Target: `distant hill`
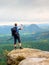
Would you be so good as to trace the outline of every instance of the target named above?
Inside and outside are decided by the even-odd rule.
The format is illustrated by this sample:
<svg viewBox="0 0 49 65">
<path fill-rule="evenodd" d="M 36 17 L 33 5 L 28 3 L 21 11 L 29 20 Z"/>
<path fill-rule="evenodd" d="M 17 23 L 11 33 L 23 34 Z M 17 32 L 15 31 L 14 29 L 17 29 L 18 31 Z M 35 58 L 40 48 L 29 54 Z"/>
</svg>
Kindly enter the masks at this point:
<svg viewBox="0 0 49 65">
<path fill-rule="evenodd" d="M 39 27 L 46 30 L 49 30 L 49 24 L 38 24 Z"/>
<path fill-rule="evenodd" d="M 28 33 L 37 32 L 41 30 L 36 24 L 32 24 L 27 26 L 24 25 L 24 29 L 20 31 L 23 33 L 27 33 L 30 32 Z M 0 34 L 10 34 L 11 32 L 11 28 L 14 26 L 0 26 Z"/>
<path fill-rule="evenodd" d="M 10 28 L 11 30 L 12 26 L 0 26 L 0 34 L 10 34 L 11 33 Z"/>
<path fill-rule="evenodd" d="M 39 26 L 35 24 L 30 24 L 32 25 L 24 26 L 24 29 L 20 32 L 27 33 L 38 32 L 42 31 L 42 30 Z"/>
<path fill-rule="evenodd" d="M 31 33 L 36 32 L 34 33 L 45 31 L 47 30 L 43 29 L 37 25 L 35 24 L 31 24 L 29 25 L 25 26 L 27 25 L 23 25 L 24 29 L 20 31 L 20 34 L 23 33 L 21 34 L 26 33 Z M 11 34 L 11 28 L 14 26 L 0 26 L 0 34 Z"/>
<path fill-rule="evenodd" d="M 43 32 L 36 33 L 34 34 L 35 35 L 31 34 L 33 40 L 37 40 L 44 39 L 49 39 L 49 31 L 47 31 Z"/>
<path fill-rule="evenodd" d="M 28 31 L 33 32 L 37 32 L 41 30 L 41 29 L 38 25 L 34 24 L 30 24 L 32 25 L 28 26 Z"/>
</svg>

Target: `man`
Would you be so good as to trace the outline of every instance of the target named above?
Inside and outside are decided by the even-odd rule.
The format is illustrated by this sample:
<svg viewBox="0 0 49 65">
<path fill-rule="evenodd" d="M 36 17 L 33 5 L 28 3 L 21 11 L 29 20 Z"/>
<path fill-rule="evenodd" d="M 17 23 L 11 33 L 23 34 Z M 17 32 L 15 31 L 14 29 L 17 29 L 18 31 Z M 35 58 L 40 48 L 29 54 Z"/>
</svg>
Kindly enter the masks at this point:
<svg viewBox="0 0 49 65">
<path fill-rule="evenodd" d="M 21 28 L 18 29 L 17 24 L 15 22 L 15 26 L 11 29 L 13 38 L 14 38 L 14 47 L 16 50 L 16 43 L 18 39 L 20 49 L 22 49 L 20 37 L 19 33 L 20 32 L 18 31 L 23 29 Z"/>
</svg>

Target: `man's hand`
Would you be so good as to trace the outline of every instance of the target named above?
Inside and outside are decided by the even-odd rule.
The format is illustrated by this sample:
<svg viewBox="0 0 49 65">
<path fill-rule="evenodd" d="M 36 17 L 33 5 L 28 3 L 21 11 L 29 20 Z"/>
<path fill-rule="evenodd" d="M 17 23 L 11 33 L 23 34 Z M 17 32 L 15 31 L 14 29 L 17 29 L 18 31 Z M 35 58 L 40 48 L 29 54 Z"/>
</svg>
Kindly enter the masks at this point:
<svg viewBox="0 0 49 65">
<path fill-rule="evenodd" d="M 23 28 L 19 28 L 19 30 L 23 30 Z"/>
<path fill-rule="evenodd" d="M 23 30 L 23 25 L 21 23 L 19 30 Z"/>
</svg>

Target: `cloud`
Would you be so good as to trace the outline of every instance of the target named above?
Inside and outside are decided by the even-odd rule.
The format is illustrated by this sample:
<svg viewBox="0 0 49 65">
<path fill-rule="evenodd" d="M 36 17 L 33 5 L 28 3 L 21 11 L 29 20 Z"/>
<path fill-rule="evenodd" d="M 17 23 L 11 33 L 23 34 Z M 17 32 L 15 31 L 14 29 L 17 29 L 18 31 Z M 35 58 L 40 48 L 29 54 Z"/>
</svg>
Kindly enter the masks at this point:
<svg viewBox="0 0 49 65">
<path fill-rule="evenodd" d="M 39 7 L 49 7 L 49 0 L 0 0 L 0 7 L 16 7 L 14 8 L 19 7 L 29 7 L 27 8 L 32 7 L 34 8 Z"/>
<path fill-rule="evenodd" d="M 18 22 L 22 21 L 31 22 L 29 21 L 34 22 L 48 22 L 49 20 L 49 0 L 0 0 L 0 22 L 5 22 L 10 21 L 8 22 L 20 21 Z"/>
</svg>

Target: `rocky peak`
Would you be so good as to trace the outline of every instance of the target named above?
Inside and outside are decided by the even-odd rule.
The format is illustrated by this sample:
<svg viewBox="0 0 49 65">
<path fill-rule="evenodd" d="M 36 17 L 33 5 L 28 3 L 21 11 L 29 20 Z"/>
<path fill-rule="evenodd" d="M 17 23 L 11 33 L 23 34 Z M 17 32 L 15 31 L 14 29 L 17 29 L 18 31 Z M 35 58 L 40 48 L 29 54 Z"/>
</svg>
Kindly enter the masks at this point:
<svg viewBox="0 0 49 65">
<path fill-rule="evenodd" d="M 19 65 L 34 65 L 34 64 L 37 65 L 39 63 L 39 65 L 40 65 L 41 62 L 43 65 L 49 65 L 49 62 L 48 62 L 49 61 L 49 52 L 46 51 L 38 50 L 38 49 L 32 49 L 32 48 L 16 49 L 16 50 L 13 50 L 12 51 L 8 53 L 7 58 L 8 58 L 7 63 L 8 65 L 13 65 L 13 63 L 16 65 L 16 63 L 19 63 L 17 65 L 19 64 Z M 45 63 L 45 60 L 47 64 L 43 64 L 43 63 Z M 15 60 L 17 60 L 15 61 Z M 22 59 L 23 59 L 23 60 Z M 21 61 L 22 60 L 22 61 Z M 13 62 L 13 63 L 12 62 Z M 36 64 L 35 63 L 36 63 Z"/>
</svg>

